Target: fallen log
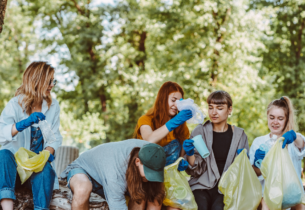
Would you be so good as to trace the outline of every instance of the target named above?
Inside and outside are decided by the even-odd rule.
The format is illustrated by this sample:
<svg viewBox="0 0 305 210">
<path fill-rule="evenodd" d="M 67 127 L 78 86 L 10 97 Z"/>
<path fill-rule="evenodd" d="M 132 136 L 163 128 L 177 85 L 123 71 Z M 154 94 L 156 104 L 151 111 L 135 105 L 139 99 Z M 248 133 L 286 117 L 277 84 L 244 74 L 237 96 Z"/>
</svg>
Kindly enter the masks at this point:
<svg viewBox="0 0 305 210">
<path fill-rule="evenodd" d="M 71 209 L 72 197 L 71 191 L 66 187 L 67 182 L 63 181 L 59 181 L 60 186 L 60 190 L 55 190 L 53 191 L 53 195 L 50 206 L 50 210 L 69 210 Z M 31 191 L 25 188 L 21 188 L 17 190 L 16 189 L 15 196 L 16 194 L 16 199 L 14 202 L 14 210 L 32 210 L 34 209 L 32 193 Z M 91 193 L 89 208 L 91 210 L 109 210 L 106 200 L 94 193 Z M 0 209 L 2 210 L 1 206 L 0 204 Z"/>
</svg>

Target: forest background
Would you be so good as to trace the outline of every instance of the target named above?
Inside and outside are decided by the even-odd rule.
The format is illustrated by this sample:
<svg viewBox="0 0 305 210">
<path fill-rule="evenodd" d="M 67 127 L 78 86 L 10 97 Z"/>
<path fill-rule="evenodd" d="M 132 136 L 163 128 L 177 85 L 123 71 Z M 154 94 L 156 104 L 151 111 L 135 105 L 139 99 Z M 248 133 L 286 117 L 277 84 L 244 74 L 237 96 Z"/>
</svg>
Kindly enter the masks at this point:
<svg viewBox="0 0 305 210">
<path fill-rule="evenodd" d="M 303 105 L 305 101 L 305 46 L 305 0 L 137 0 L 8 0 L 5 16 L 3 30 L 0 36 L 0 112 L 13 95 L 22 82 L 22 74 L 30 62 L 40 60 L 49 61 L 56 69 L 56 77 L 59 83 L 55 88 L 53 96 L 61 103 L 61 130 L 65 145 L 74 145 L 84 151 L 102 143 L 122 140 L 131 138 L 138 118 L 146 112 L 153 104 L 160 86 L 166 81 L 175 81 L 183 87 L 186 93 L 185 98 L 193 98 L 207 116 L 206 98 L 212 91 L 221 89 L 230 93 L 233 99 L 233 113 L 228 122 L 245 129 L 250 145 L 254 138 L 268 133 L 266 114 L 266 107 L 273 100 L 285 95 L 292 99 L 297 111 L 298 131 L 305 134 L 305 118 Z M 191 131 L 195 125 L 189 125 Z"/>
</svg>

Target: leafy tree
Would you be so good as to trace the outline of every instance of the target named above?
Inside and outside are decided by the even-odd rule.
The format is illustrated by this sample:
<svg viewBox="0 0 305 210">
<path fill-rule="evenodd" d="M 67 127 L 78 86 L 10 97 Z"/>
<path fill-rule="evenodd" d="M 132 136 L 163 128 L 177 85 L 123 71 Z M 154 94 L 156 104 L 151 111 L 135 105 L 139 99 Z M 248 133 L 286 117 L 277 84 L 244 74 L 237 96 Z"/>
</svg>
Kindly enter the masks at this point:
<svg viewBox="0 0 305 210">
<path fill-rule="evenodd" d="M 304 46 L 305 32 L 305 1 L 291 0 L 280 1 L 276 0 L 274 1 L 254 1 L 251 7 L 257 10 L 261 10 L 267 8 L 275 10 L 275 13 L 270 19 L 272 30 L 269 38 L 264 40 L 268 49 L 264 54 L 263 65 L 260 71 L 261 76 L 267 74 L 271 75 L 270 83 L 273 83 L 276 89 L 276 93 L 274 98 L 279 98 L 284 95 L 288 95 L 292 99 L 297 110 L 298 123 L 300 131 L 305 132 L 305 122 L 303 105 L 304 103 L 304 86 L 305 74 L 304 70 L 305 64 L 305 50 Z"/>
<path fill-rule="evenodd" d="M 32 17 L 26 16 L 23 12 L 22 8 L 17 5 L 12 1 L 8 6 L 6 13 L 5 26 L 5 30 L 1 33 L 0 40 L 1 43 L 0 52 L 1 61 L 0 66 L 0 94 L 1 98 L 0 103 L 0 110 L 2 110 L 10 98 L 12 98 L 16 89 L 21 85 L 22 81 L 22 76 L 23 72 L 28 64 L 30 57 L 34 55 L 37 51 L 38 45 L 38 38 L 35 34 L 35 28 L 32 27 Z"/>
</svg>

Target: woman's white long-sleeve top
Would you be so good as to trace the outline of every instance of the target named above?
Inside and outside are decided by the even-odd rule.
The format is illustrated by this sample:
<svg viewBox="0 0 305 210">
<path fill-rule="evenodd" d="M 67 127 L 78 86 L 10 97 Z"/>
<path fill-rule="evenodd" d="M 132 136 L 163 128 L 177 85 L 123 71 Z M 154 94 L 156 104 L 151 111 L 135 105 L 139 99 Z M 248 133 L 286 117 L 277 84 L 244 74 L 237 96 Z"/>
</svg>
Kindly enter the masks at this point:
<svg viewBox="0 0 305 210">
<path fill-rule="evenodd" d="M 294 143 L 290 143 L 292 144 L 288 144 L 288 151 L 295 169 L 299 178 L 299 180 L 302 184 L 301 175 L 302 168 L 301 163 L 303 157 L 305 157 L 305 147 L 304 147 L 301 149 L 297 148 Z M 260 145 L 265 143 L 266 141 L 270 139 L 270 133 L 266 135 L 255 138 L 251 146 L 249 154 L 250 158 L 250 161 L 252 165 L 254 164 L 255 154 L 256 150 L 259 149 Z M 264 191 L 264 179 L 262 175 L 258 177 L 261 183 Z M 302 134 L 298 133 L 296 134 L 300 136 L 301 136 L 304 142 L 305 142 L 305 138 Z"/>
<path fill-rule="evenodd" d="M 1 150 L 4 149 L 10 150 L 14 155 L 21 146 L 29 150 L 30 150 L 31 142 L 31 127 L 27 128 L 21 132 L 19 132 L 14 136 L 12 136 L 12 126 L 16 123 L 29 117 L 29 115 L 24 111 L 22 109 L 18 102 L 19 97 L 23 96 L 16 96 L 10 100 L 6 106 L 3 110 L 0 117 L 0 138 Z M 47 147 L 52 147 L 55 151 L 54 155 L 56 159 L 56 153 L 57 149 L 61 146 L 62 142 L 62 137 L 59 130 L 60 122 L 60 109 L 58 101 L 52 97 L 52 103 L 49 109 L 46 100 L 43 100 L 41 112 L 46 116 L 46 120 L 51 126 L 57 140 L 49 144 L 44 142 L 44 149 Z M 59 189 L 58 179 L 55 179 L 54 189 Z M 55 171 L 55 161 L 53 161 L 52 165 Z"/>
</svg>

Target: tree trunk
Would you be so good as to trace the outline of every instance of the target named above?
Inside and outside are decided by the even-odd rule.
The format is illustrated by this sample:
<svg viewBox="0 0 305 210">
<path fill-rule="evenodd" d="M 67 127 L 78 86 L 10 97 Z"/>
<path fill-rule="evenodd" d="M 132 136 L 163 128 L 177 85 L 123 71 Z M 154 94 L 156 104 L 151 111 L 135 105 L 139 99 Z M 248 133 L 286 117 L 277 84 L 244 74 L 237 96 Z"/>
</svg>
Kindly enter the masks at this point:
<svg viewBox="0 0 305 210">
<path fill-rule="evenodd" d="M 52 210 L 71 210 L 72 197 L 71 190 L 66 187 L 67 183 L 63 181 L 60 181 L 60 189 L 58 190 L 54 190 L 53 192 L 53 196 L 50 205 L 49 209 Z M 14 210 L 32 210 L 34 209 L 32 193 L 31 191 L 25 188 L 21 188 L 21 189 L 16 190 L 15 195 L 16 195 L 16 199 L 14 202 Z M 89 205 L 89 210 L 109 210 L 109 208 L 105 199 L 94 193 L 91 193 Z M 0 210 L 2 210 L 1 205 L 0 206 Z"/>
<path fill-rule="evenodd" d="M 4 23 L 5 12 L 6 10 L 7 0 L 0 0 L 0 32 L 1 34 Z"/>
</svg>

